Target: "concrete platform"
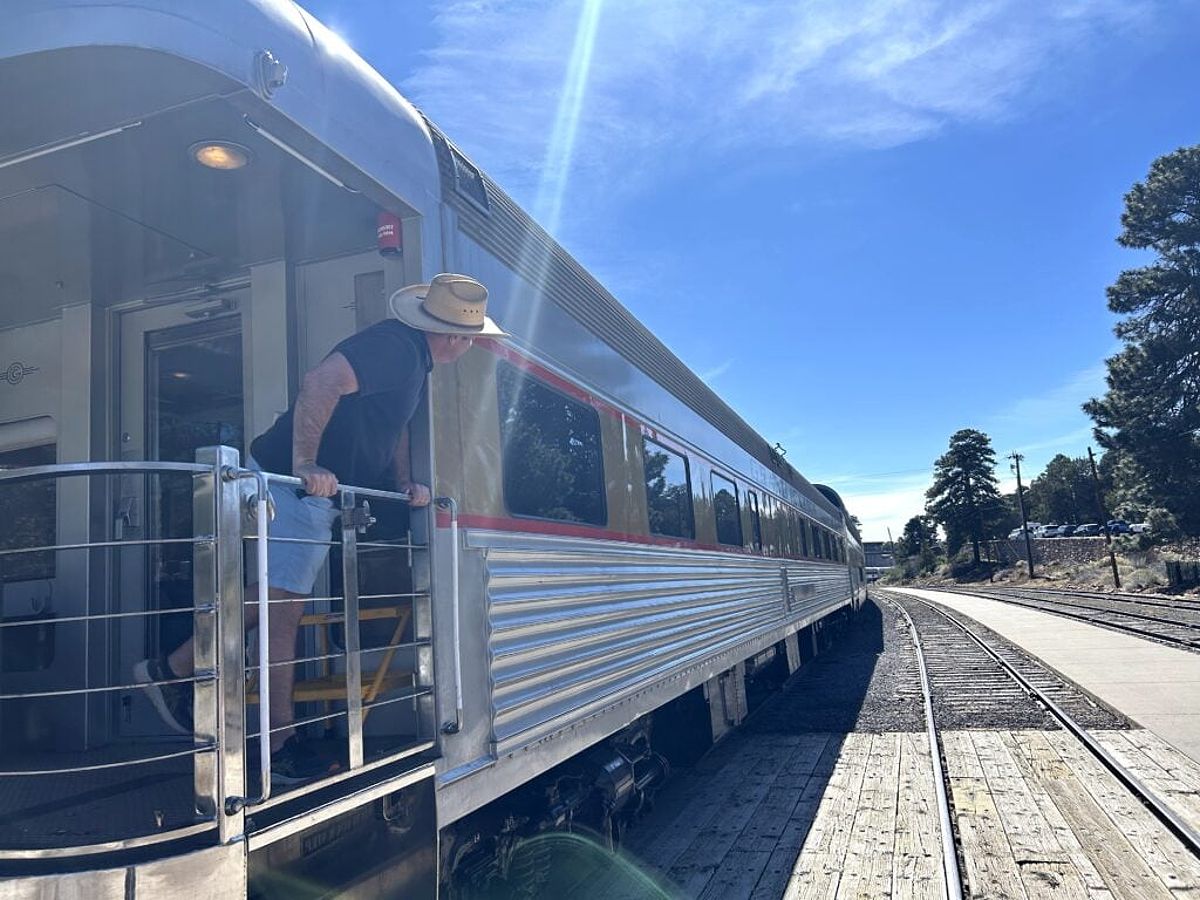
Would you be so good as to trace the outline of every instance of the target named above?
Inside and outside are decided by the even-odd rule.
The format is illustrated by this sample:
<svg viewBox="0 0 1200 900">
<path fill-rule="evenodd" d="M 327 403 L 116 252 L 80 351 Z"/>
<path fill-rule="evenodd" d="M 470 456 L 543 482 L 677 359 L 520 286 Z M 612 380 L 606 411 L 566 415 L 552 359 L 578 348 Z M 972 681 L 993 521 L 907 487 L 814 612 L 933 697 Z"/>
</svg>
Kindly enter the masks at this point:
<svg viewBox="0 0 1200 900">
<path fill-rule="evenodd" d="M 903 593 L 928 599 L 964 613 L 1046 662 L 1046 663 L 1200 763 L 1200 655 L 1051 614 L 1027 609 L 993 599 L 920 589 L 897 589 Z"/>
</svg>

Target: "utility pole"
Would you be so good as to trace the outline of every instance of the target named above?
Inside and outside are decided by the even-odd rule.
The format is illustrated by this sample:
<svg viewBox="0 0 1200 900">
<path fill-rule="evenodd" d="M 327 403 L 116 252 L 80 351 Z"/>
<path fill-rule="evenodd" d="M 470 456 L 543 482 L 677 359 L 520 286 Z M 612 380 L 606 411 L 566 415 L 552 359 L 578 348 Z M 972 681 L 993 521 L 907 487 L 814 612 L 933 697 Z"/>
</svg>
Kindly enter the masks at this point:
<svg viewBox="0 0 1200 900">
<path fill-rule="evenodd" d="M 888 534 L 889 540 L 889 544 L 891 548 L 891 552 L 893 557 L 893 566 L 898 562 L 896 555 L 894 541 L 892 537 L 892 533 L 889 525 L 886 528 Z"/>
<path fill-rule="evenodd" d="M 1009 457 L 1013 462 L 1017 480 L 1017 490 L 1025 545 L 1029 576 L 1031 580 L 1035 578 L 1030 535 L 1028 525 L 1027 514 L 1023 491 L 1020 468 L 1020 462 L 1025 458 L 1021 453 L 1013 452 Z"/>
<path fill-rule="evenodd" d="M 1103 504 L 1096 464 L 1092 449 L 1089 445 L 1088 454 L 1097 508 L 1103 523 L 1102 527 L 1109 555 L 1115 589 L 1121 589 L 1121 583 L 1111 536 L 1107 525 L 1108 517 Z"/>
</svg>

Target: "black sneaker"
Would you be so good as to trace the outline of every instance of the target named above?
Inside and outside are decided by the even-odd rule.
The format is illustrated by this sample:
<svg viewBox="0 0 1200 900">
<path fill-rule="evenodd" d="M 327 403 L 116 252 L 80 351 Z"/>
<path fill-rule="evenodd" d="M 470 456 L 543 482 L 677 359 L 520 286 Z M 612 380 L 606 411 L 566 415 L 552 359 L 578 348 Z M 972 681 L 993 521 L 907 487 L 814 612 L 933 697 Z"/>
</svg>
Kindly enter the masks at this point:
<svg viewBox="0 0 1200 900">
<path fill-rule="evenodd" d="M 320 778 L 335 772 L 341 767 L 338 761 L 317 753 L 293 735 L 285 743 L 271 758 L 271 780 L 273 785 L 294 785 Z"/>
<path fill-rule="evenodd" d="M 193 696 L 190 682 L 165 683 L 177 679 L 164 659 L 145 659 L 134 666 L 133 673 L 136 682 L 147 685 L 145 693 L 164 722 L 176 733 L 190 735 L 194 733 L 193 712 Z"/>
</svg>

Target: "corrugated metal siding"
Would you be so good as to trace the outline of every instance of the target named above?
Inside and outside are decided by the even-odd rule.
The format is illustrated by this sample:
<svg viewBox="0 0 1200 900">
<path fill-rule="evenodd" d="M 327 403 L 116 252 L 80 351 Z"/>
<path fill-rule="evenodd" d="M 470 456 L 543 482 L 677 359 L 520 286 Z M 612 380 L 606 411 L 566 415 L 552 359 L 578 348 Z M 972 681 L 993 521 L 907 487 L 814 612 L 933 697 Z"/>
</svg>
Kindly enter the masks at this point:
<svg viewBox="0 0 1200 900">
<path fill-rule="evenodd" d="M 457 211 L 460 229 L 531 283 L 543 286 L 544 295 L 572 315 L 606 343 L 762 463 L 768 465 L 814 501 L 840 519 L 841 514 L 792 467 L 773 456 L 770 445 L 626 309 L 487 176 L 480 173 L 488 194 L 491 211 L 485 211 L 456 191 L 454 157 L 448 139 L 426 119 L 433 137 L 441 176 L 443 199 Z"/>
<path fill-rule="evenodd" d="M 500 753 L 536 740 L 577 718 L 650 684 L 677 675 L 747 641 L 782 628 L 785 624 L 850 602 L 846 570 L 825 565 L 791 563 L 792 611 L 787 612 L 781 587 L 780 562 L 730 554 L 689 552 L 596 541 L 494 532 L 470 532 L 468 545 L 486 550 L 490 666 L 494 738 Z"/>
</svg>

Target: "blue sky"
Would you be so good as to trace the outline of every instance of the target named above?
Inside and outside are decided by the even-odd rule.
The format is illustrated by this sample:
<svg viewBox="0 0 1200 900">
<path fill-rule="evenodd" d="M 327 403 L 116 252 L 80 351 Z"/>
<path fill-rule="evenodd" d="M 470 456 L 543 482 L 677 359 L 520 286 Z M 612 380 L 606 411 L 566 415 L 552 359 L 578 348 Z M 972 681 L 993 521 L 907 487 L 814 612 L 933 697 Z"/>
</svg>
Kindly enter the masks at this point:
<svg viewBox="0 0 1200 900">
<path fill-rule="evenodd" d="M 921 511 L 933 462 L 956 429 L 973 426 L 989 433 L 999 454 L 1024 451 L 1031 477 L 1057 452 L 1082 455 L 1091 437 L 1080 403 L 1103 390 L 1103 359 L 1117 348 L 1103 292 L 1119 270 L 1141 260 L 1115 243 L 1123 194 L 1160 154 L 1199 141 L 1200 5 L 1186 0 L 837 0 L 713 2 L 706 0 L 355 0 L 309 0 L 304 4 L 393 82 L 529 210 L 634 313 L 811 479 L 837 487 L 874 540 Z"/>
</svg>

